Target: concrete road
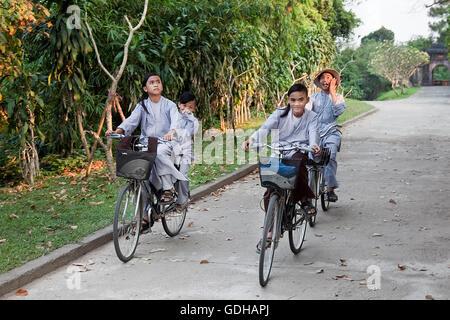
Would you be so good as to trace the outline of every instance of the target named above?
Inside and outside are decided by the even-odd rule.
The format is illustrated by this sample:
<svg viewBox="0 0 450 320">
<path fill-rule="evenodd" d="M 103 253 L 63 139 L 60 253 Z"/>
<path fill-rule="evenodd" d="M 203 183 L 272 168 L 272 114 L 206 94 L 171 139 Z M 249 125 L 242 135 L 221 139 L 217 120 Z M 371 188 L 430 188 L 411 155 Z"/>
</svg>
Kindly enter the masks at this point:
<svg viewBox="0 0 450 320">
<path fill-rule="evenodd" d="M 270 281 L 267 287 L 261 288 L 258 281 L 258 256 L 255 252 L 255 245 L 261 235 L 263 218 L 260 202 L 264 191 L 259 185 L 259 177 L 255 173 L 192 205 L 180 236 L 167 238 L 160 223 L 156 223 L 152 233 L 142 236 L 134 259 L 125 265 L 116 258 L 112 242 L 88 254 L 71 264 L 25 286 L 28 296 L 17 296 L 12 292 L 1 299 L 258 299 L 427 299 L 450 299 L 450 293 L 450 185 L 450 87 L 425 87 L 409 99 L 389 102 L 373 102 L 379 111 L 347 127 L 344 133 L 338 171 L 340 186 L 338 192 L 339 199 L 326 214 L 320 210 L 316 227 L 308 228 L 304 248 L 297 257 L 290 252 L 286 233 L 277 250 Z M 366 283 L 373 286 L 376 290 L 369 288 Z"/>
</svg>

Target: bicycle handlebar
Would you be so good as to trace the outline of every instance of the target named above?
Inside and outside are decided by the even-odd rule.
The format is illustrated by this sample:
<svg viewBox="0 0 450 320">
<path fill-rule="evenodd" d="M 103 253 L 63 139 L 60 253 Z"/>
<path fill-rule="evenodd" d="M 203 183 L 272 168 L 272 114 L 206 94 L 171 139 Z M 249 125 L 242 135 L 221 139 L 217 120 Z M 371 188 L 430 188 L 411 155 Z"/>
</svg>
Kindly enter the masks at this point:
<svg viewBox="0 0 450 320">
<path fill-rule="evenodd" d="M 117 139 L 121 139 L 125 137 L 125 135 L 124 134 L 120 134 L 114 133 L 116 134 L 112 134 L 106 137 L 108 138 Z M 166 142 L 177 141 L 175 140 L 167 140 L 162 138 L 158 138 L 158 142 Z"/>
<path fill-rule="evenodd" d="M 322 134 L 321 133 L 320 138 L 322 138 L 328 134 L 331 129 L 335 129 L 339 132 L 341 133 L 342 132 L 338 129 L 342 128 L 342 125 L 333 125 L 329 127 L 328 127 L 325 133 Z"/>
<path fill-rule="evenodd" d="M 283 147 L 274 147 L 270 145 L 262 143 L 253 143 L 250 147 L 254 148 L 263 147 L 267 147 L 271 149 L 276 151 L 283 152 L 295 150 L 301 150 L 313 153 L 315 153 L 314 149 L 313 149 L 309 146 L 303 146 Z"/>
</svg>

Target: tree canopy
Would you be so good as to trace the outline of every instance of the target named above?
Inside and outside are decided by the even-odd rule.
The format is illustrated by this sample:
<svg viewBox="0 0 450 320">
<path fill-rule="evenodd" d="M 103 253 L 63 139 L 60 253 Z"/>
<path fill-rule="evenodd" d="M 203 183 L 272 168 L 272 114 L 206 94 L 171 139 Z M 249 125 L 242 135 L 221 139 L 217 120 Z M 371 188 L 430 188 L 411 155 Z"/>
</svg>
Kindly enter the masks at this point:
<svg viewBox="0 0 450 320">
<path fill-rule="evenodd" d="M 175 102 L 183 90 L 192 90 L 198 99 L 198 116 L 203 122 L 204 128 L 215 126 L 224 129 L 231 128 L 255 115 L 275 107 L 294 79 L 302 78 L 308 84 L 311 80 L 307 75 L 314 74 L 319 68 L 330 65 L 336 53 L 335 38 L 348 37 L 358 21 L 353 13 L 345 10 L 342 0 L 311 0 L 305 1 L 283 0 L 155 0 L 149 2 L 148 13 L 142 26 L 133 36 L 129 47 L 127 63 L 112 102 L 114 128 L 122 121 L 119 111 L 123 110 L 125 116 L 129 115 L 142 93 L 140 83 L 145 74 L 151 70 L 160 74 L 164 84 L 164 95 Z M 48 0 L 44 1 L 18 0 L 2 0 L 2 22 L 0 49 L 2 53 L 0 64 L 2 86 L 1 91 L 0 112 L 3 119 L 3 135 L 9 139 L 19 134 L 14 128 L 28 128 L 20 134 L 36 144 L 36 151 L 42 158 L 51 153 L 67 155 L 77 152 L 87 155 L 96 138 L 90 132 L 97 132 L 108 95 L 108 77 L 99 67 L 85 22 L 89 22 L 104 66 L 114 74 L 122 60 L 128 33 L 126 15 L 133 26 L 137 24 L 145 1 L 107 0 Z M 16 65 L 25 66 L 28 77 L 20 79 L 8 76 Z M 14 160 L 14 150 L 0 146 L 5 151 L 0 157 L 1 164 Z M 30 13 L 41 14 L 29 21 Z M 20 32 L 9 27 L 16 25 L 21 26 Z M 30 134 L 30 125 L 38 134 Z M 24 106 L 18 114 L 15 109 Z M 25 13 L 17 9 L 28 8 Z M 12 57 L 18 58 L 11 65 Z"/>
</svg>

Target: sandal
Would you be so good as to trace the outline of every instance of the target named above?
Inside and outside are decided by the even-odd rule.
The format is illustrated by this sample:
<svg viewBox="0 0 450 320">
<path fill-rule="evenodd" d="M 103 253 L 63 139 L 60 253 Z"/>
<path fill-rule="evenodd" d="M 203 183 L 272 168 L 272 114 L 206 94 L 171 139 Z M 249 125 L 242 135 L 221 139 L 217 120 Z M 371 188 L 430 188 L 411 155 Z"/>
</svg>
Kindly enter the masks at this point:
<svg viewBox="0 0 450 320">
<path fill-rule="evenodd" d="M 150 230 L 150 222 L 148 220 L 142 219 L 141 226 L 140 234 L 144 234 L 149 232 Z"/>
<path fill-rule="evenodd" d="M 161 201 L 164 202 L 168 202 L 172 201 L 174 196 L 173 194 L 173 190 L 166 190 L 162 193 L 161 197 Z"/>
<path fill-rule="evenodd" d="M 336 202 L 338 199 L 337 195 L 335 194 L 334 190 L 327 192 L 328 201 L 331 202 Z"/>
<path fill-rule="evenodd" d="M 309 215 L 315 215 L 317 213 L 315 208 L 309 200 L 301 203 L 301 208 Z"/>
<path fill-rule="evenodd" d="M 262 241 L 262 239 L 260 239 L 256 246 L 256 253 L 259 254 L 261 253 Z M 267 238 L 269 239 L 266 239 L 266 249 L 270 247 L 272 239 L 271 238 Z"/>
</svg>

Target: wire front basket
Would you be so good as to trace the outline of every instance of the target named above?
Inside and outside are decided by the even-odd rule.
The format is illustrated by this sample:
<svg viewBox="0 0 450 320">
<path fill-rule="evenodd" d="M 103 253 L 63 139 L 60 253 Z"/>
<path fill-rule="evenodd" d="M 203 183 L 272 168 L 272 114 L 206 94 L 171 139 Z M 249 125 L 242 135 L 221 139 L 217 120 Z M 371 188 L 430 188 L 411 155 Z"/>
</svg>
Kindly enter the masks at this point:
<svg viewBox="0 0 450 320">
<path fill-rule="evenodd" d="M 301 162 L 301 159 L 281 159 L 274 157 L 266 157 L 260 156 L 258 164 L 260 176 L 261 186 L 266 188 L 287 189 L 291 190 L 295 188 L 297 183 L 297 179 Z"/>
</svg>

